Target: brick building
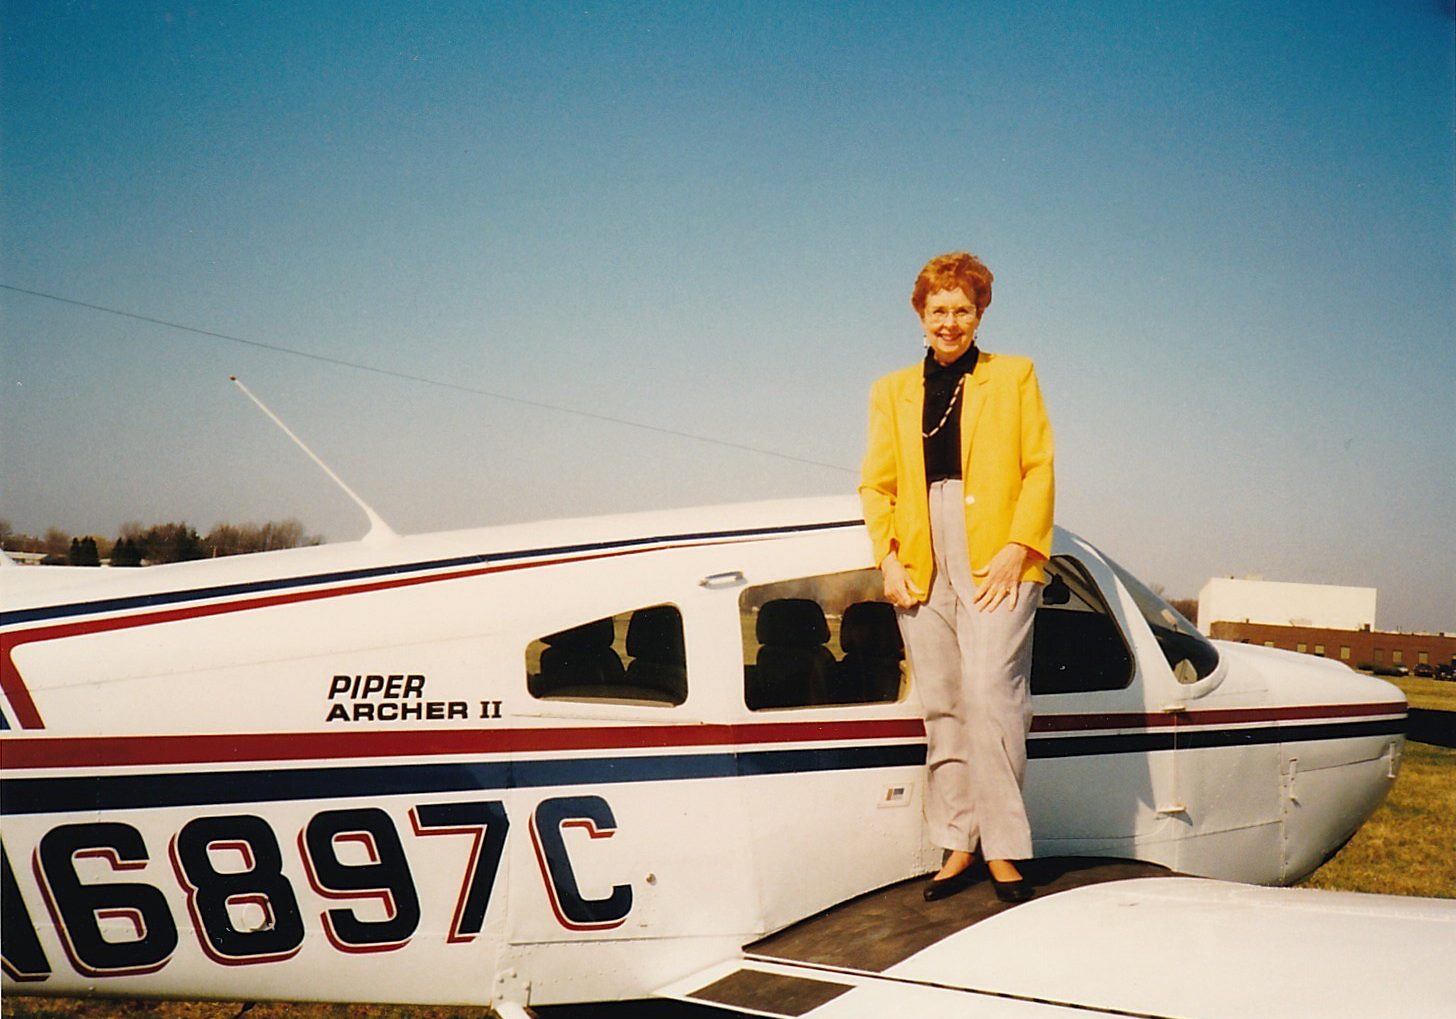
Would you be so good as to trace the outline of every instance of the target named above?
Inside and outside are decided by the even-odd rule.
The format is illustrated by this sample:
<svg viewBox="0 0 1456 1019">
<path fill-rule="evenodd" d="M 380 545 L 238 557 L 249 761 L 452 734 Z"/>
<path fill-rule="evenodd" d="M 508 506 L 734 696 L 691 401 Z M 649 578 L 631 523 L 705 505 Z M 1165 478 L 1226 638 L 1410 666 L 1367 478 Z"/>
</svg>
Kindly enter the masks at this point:
<svg viewBox="0 0 1456 1019">
<path fill-rule="evenodd" d="M 1238 621 L 1216 621 L 1211 624 L 1209 636 L 1218 639 L 1269 646 L 1343 661 L 1355 668 L 1373 666 L 1379 667 L 1402 666 L 1411 669 L 1423 664 L 1434 666 L 1456 662 L 1456 634 L 1408 633 L 1364 629 L 1354 630 L 1308 626 L 1278 625 Z"/>
</svg>

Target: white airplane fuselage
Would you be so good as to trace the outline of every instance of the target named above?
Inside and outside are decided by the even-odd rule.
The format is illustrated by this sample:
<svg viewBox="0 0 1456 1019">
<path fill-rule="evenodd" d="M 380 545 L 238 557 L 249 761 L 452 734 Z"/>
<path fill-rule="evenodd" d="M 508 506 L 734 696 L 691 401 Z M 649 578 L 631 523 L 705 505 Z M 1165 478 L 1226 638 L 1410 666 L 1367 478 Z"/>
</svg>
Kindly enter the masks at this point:
<svg viewBox="0 0 1456 1019">
<path fill-rule="evenodd" d="M 925 738 L 913 677 L 849 696 L 851 605 L 873 600 L 870 549 L 854 501 L 833 498 L 464 531 L 138 569 L 3 571 L 3 700 L 4 988 L 33 993 L 457 1003 L 585 1001 L 639 997 L 738 952 L 745 943 L 859 894 L 935 868 L 923 817 Z M 1182 873 L 1278 885 L 1301 879 L 1344 843 L 1385 796 L 1399 766 L 1407 705 L 1397 688 L 1312 657 L 1224 643 L 1200 667 L 1183 660 L 1106 558 L 1076 536 L 1057 532 L 1054 563 L 1072 583 L 1072 601 L 1048 605 L 1047 672 L 1056 691 L 1036 694 L 1026 794 L 1038 856 L 1104 856 L 1155 862 Z M 817 597 L 830 638 L 782 652 L 791 665 L 773 665 L 770 613 L 809 619 Z M 1097 629 L 1097 664 L 1083 666 L 1075 634 Z"/>
</svg>

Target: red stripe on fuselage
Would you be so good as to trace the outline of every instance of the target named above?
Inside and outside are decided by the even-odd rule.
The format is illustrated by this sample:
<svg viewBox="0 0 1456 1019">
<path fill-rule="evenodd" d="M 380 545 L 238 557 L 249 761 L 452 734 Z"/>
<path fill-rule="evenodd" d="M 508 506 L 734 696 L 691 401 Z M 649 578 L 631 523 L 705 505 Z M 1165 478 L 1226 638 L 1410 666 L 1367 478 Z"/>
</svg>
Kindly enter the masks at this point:
<svg viewBox="0 0 1456 1019">
<path fill-rule="evenodd" d="M 41 737 L 0 740 L 0 767 L 9 768 L 90 767 L 143 765 L 198 764 L 335 759 L 672 748 L 877 739 L 911 739 L 924 737 L 923 723 L 917 718 L 825 723 L 808 722 L 575 727 L 561 728 L 400 730 L 384 732 L 266 733 L 209 735 L 77 737 Z"/>
<path fill-rule="evenodd" d="M 849 721 L 627 726 L 612 725 L 503 729 L 427 729 L 421 730 L 74 737 L 33 737 L 0 739 L 0 766 L 9 769 L 75 767 L 79 768 L 419 757 L 583 751 L 677 749 L 707 746 L 746 746 L 840 741 L 924 739 L 925 729 L 919 717 Z M 1192 711 L 1177 716 L 1180 727 L 1371 717 L 1405 713 L 1405 704 L 1393 703 L 1314 705 Z M 1032 732 L 1060 733 L 1173 726 L 1168 714 L 1060 714 L 1037 717 Z"/>
</svg>

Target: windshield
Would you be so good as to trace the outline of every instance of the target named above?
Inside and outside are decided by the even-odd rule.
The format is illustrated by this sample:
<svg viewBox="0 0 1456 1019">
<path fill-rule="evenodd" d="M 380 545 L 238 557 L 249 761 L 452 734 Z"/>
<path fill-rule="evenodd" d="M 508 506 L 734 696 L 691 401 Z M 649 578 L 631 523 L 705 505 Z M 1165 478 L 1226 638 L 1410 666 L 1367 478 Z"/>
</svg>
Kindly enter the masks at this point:
<svg viewBox="0 0 1456 1019">
<path fill-rule="evenodd" d="M 1178 682 L 1185 684 L 1195 683 L 1211 674 L 1219 663 L 1219 652 L 1187 619 L 1166 601 L 1117 563 L 1109 559 L 1105 559 L 1128 590 L 1141 613 L 1148 623 Z"/>
</svg>

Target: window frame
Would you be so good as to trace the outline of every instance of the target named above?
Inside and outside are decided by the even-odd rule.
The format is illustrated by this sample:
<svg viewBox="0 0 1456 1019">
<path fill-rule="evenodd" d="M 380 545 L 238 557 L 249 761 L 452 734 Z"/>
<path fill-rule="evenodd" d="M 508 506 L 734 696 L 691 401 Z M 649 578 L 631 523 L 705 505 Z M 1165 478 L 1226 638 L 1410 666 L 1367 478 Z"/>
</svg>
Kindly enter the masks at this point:
<svg viewBox="0 0 1456 1019">
<path fill-rule="evenodd" d="M 1045 564 L 1049 575 L 1059 569 L 1070 568 L 1085 587 L 1095 596 L 1100 607 L 1089 611 L 1100 611 L 1110 624 L 1128 658 L 1128 670 L 1126 680 L 1116 687 L 1103 685 L 1072 690 L 1037 690 L 1035 682 L 1036 664 L 1034 643 L 1036 622 L 1033 626 L 1033 657 L 1028 679 L 1029 690 L 1034 697 L 1081 696 L 1086 694 L 1113 693 L 1132 688 L 1140 671 L 1137 649 L 1120 622 L 1111 602 L 1091 569 L 1077 556 L 1067 553 L 1056 553 Z M 1038 607 L 1038 617 L 1042 611 L 1065 611 L 1049 607 L 1044 603 Z M 1052 582 L 1048 576 L 1048 585 Z"/>
<path fill-rule="evenodd" d="M 682 605 L 671 599 L 640 605 L 636 605 L 539 634 L 526 640 L 522 653 L 522 661 L 526 695 L 532 704 L 539 706 L 558 706 L 571 705 L 604 708 L 641 708 L 653 710 L 680 708 L 692 697 L 687 636 L 688 630 Z M 540 658 L 552 647 L 545 639 L 610 620 L 613 624 L 613 641 L 607 647 L 614 652 L 623 671 L 622 678 L 612 685 L 627 688 L 626 675 L 630 665 L 643 656 L 628 656 L 626 646 L 632 619 L 639 611 L 669 607 L 675 614 L 683 653 L 683 690 L 681 699 L 581 694 L 542 694 L 532 689 L 533 681 L 540 677 Z M 532 673 L 533 649 L 538 672 Z"/>
<path fill-rule="evenodd" d="M 1103 559 L 1116 579 L 1123 587 L 1153 638 L 1161 660 L 1166 663 L 1176 682 L 1182 689 L 1205 692 L 1220 684 L 1225 673 L 1225 660 L 1217 645 L 1160 595 L 1130 571 L 1104 554 Z M 1181 641 L 1212 654 L 1212 660 L 1206 671 L 1199 671 L 1199 664 L 1189 655 L 1176 662 L 1169 656 L 1169 648 L 1159 636 L 1160 628 L 1171 632 Z M 1193 668 L 1195 678 L 1185 679 L 1178 667 L 1185 662 Z M 1157 608 L 1163 624 L 1157 624 L 1149 613 L 1149 608 Z"/>
<path fill-rule="evenodd" d="M 806 598 L 817 603 L 829 629 L 829 637 L 818 645 L 828 651 L 837 670 L 846 657 L 840 634 L 844 612 L 854 605 L 868 603 L 889 604 L 883 595 L 883 584 L 879 570 L 873 566 L 776 577 L 771 580 L 747 583 L 738 593 L 735 603 L 742 655 L 740 702 L 751 716 L 788 711 L 881 710 L 905 704 L 913 688 L 913 679 L 902 643 L 899 660 L 899 683 L 894 699 L 843 701 L 812 701 L 790 704 L 752 704 L 750 696 L 754 673 L 764 646 L 747 629 L 747 620 L 753 618 L 756 632 L 759 611 L 768 603 L 793 598 Z M 862 582 L 849 587 L 866 595 L 847 602 L 835 617 L 813 589 L 815 583 L 838 577 L 850 577 L 863 576 Z M 783 595 L 761 599 L 750 611 L 745 609 L 745 602 L 756 599 L 762 590 L 783 589 Z M 757 645 L 750 661 L 749 649 L 751 644 Z M 838 618 L 839 626 L 832 623 L 831 618 Z"/>
</svg>

